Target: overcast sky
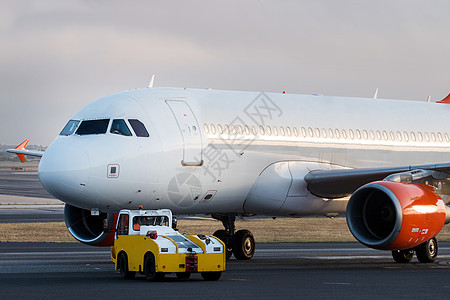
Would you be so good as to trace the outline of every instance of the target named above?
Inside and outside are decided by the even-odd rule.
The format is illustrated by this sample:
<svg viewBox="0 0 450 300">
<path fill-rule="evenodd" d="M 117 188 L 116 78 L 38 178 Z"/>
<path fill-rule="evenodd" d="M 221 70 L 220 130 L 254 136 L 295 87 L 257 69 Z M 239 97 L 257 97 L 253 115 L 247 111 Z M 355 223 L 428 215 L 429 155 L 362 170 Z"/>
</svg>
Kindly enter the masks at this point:
<svg viewBox="0 0 450 300">
<path fill-rule="evenodd" d="M 76 111 L 96 98 L 122 90 L 147 86 L 152 74 L 156 74 L 155 86 L 167 86 L 279 92 L 369 97 L 379 88 L 379 98 L 426 100 L 429 95 L 435 100 L 443 99 L 450 91 L 450 1 L 397 0 L 365 0 L 255 1 L 111 1 L 42 0 L 36 1 L 0 0 L 0 143 L 17 144 L 28 137 L 33 144 L 48 145 Z"/>
</svg>

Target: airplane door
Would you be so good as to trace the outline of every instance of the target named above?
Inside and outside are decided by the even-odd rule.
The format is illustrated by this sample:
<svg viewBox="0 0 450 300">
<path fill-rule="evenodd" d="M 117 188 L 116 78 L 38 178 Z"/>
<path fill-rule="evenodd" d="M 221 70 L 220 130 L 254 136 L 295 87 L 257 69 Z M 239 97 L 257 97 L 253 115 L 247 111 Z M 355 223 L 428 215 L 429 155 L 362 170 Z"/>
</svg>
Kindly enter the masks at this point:
<svg viewBox="0 0 450 300">
<path fill-rule="evenodd" d="M 202 155 L 202 143 L 201 139 L 200 128 L 194 114 L 189 106 L 185 101 L 179 100 L 166 100 L 166 102 L 170 108 L 174 116 L 180 130 L 183 140 L 183 158 L 181 162 L 183 166 L 200 166 L 203 164 Z"/>
</svg>

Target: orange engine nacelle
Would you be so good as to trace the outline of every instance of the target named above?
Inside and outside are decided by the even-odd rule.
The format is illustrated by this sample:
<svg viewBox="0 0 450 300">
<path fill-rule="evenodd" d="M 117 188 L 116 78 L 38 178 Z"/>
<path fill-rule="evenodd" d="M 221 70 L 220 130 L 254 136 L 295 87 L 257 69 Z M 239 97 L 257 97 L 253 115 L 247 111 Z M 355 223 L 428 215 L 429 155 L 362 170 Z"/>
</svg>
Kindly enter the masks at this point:
<svg viewBox="0 0 450 300">
<path fill-rule="evenodd" d="M 435 192 L 433 187 L 425 185 L 404 183 L 389 181 L 378 181 L 363 186 L 354 193 L 347 204 L 347 224 L 354 237 L 363 244 L 374 249 L 391 250 L 400 250 L 412 248 L 436 236 L 442 230 L 446 217 L 445 205 L 440 196 Z"/>
</svg>

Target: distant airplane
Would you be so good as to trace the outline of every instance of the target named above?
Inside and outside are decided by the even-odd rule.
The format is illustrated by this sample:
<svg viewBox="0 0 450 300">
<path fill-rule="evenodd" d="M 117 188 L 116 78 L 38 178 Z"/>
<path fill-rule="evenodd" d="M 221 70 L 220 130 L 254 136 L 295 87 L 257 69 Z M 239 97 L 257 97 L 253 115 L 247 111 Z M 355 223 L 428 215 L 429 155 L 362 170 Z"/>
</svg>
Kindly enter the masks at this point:
<svg viewBox="0 0 450 300">
<path fill-rule="evenodd" d="M 213 233 L 226 242 L 229 251 L 238 259 L 250 259 L 256 249 L 252 233 L 247 230 L 235 231 L 235 217 L 256 215 L 296 217 L 314 215 L 332 216 L 345 212 L 349 229 L 358 241 L 371 248 L 390 250 L 396 262 L 409 262 L 415 252 L 420 262 L 432 262 L 437 258 L 438 246 L 435 237 L 450 219 L 448 206 L 450 162 L 450 95 L 438 103 L 286 94 L 170 88 L 145 88 L 126 91 L 103 97 L 89 104 L 76 113 L 45 152 L 26 150 L 24 143 L 8 152 L 24 155 L 42 156 L 39 166 L 39 178 L 48 192 L 65 203 L 65 220 L 71 235 L 85 244 L 107 246 L 113 242 L 115 217 L 120 209 L 150 209 L 167 208 L 176 213 L 208 214 L 223 223 L 224 229 Z"/>
</svg>

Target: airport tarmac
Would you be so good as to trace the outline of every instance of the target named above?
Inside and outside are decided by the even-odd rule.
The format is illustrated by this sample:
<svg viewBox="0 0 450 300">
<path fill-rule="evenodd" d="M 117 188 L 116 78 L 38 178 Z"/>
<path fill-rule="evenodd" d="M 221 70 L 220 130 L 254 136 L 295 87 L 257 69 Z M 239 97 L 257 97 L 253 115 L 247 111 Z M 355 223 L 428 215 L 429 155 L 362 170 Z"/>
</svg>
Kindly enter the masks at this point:
<svg viewBox="0 0 450 300">
<path fill-rule="evenodd" d="M 155 297 L 159 299 L 176 298 L 212 298 L 216 299 L 245 298 L 255 299 L 266 298 L 366 298 L 370 299 L 389 298 L 448 298 L 450 286 L 446 279 L 450 271 L 450 242 L 439 242 L 439 259 L 433 264 L 419 264 L 415 258 L 407 265 L 394 263 L 389 251 L 376 251 L 357 243 L 258 243 L 254 258 L 249 261 L 238 261 L 232 258 L 227 264 L 227 270 L 218 282 L 204 282 L 199 274 L 194 274 L 188 281 L 179 281 L 171 274 L 162 282 L 147 282 L 142 275 L 133 280 L 122 280 L 110 260 L 109 248 L 90 247 L 79 243 L 0 243 L 0 299 L 85 298 L 89 299 L 108 298 L 142 298 Z M 2 174 L 0 176 L 0 222 L 62 221 L 63 215 L 62 204 L 43 192 L 35 174 Z"/>
<path fill-rule="evenodd" d="M 20 172 L 4 171 L 0 171 L 0 195 L 21 196 L 37 198 L 43 198 L 54 199 L 42 186 L 39 180 L 37 172 Z"/>
<path fill-rule="evenodd" d="M 438 261 L 432 264 L 419 264 L 415 258 L 410 264 L 398 264 L 393 262 L 390 253 L 372 250 L 356 243 L 308 243 L 258 244 L 254 258 L 249 261 L 229 260 L 221 279 L 216 282 L 207 282 L 202 280 L 199 274 L 193 274 L 190 280 L 184 281 L 177 280 L 174 275 L 168 275 L 163 282 L 147 282 L 141 274 L 133 280 L 122 280 L 110 260 L 109 249 L 86 246 L 78 243 L 0 243 L 0 285 L 1 295 L 3 299 L 44 298 L 70 299 L 75 298 L 135 298 L 226 299 L 241 298 L 248 299 L 275 298 L 366 298 L 364 299 L 395 298 L 407 299 L 424 298 L 443 299 L 448 297 L 450 286 L 447 279 L 450 269 L 450 242 L 440 243 L 440 255 Z"/>
</svg>

